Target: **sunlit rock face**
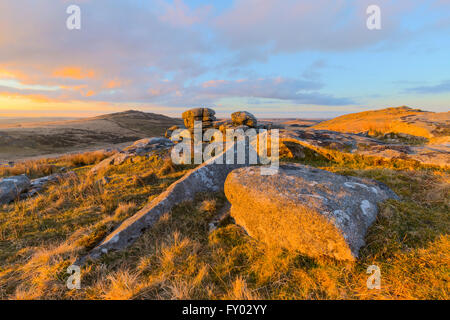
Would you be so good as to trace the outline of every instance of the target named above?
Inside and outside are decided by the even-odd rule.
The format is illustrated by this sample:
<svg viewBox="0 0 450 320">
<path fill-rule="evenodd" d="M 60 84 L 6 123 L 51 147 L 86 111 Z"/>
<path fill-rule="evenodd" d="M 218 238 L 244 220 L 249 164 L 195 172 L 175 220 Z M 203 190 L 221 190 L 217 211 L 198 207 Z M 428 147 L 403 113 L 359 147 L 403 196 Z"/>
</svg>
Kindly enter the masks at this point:
<svg viewBox="0 0 450 320">
<path fill-rule="evenodd" d="M 375 137 L 377 136 L 394 135 L 389 139 L 398 140 L 407 140 L 414 137 L 419 138 L 424 138 L 433 144 L 446 141 L 448 144 L 448 138 L 450 130 L 450 112 L 443 112 L 439 113 L 424 111 L 403 106 L 404 107 L 391 108 L 354 113 L 345 115 L 317 124 L 313 128 L 319 130 L 327 130 L 351 133 L 365 133 Z"/>
<path fill-rule="evenodd" d="M 365 244 L 364 238 L 368 228 L 375 221 L 378 211 L 377 204 L 389 198 L 399 199 L 387 186 L 374 180 L 343 176 L 304 165 L 291 164 L 281 165 L 277 174 L 262 177 L 258 168 L 250 167 L 236 169 L 229 174 L 225 183 L 225 193 L 232 206 L 231 215 L 247 232 L 251 236 L 272 246 L 295 250 L 310 256 L 329 256 L 339 260 L 353 260 L 358 257 L 359 249 Z"/>
<path fill-rule="evenodd" d="M 88 255 L 77 260 L 76 264 L 79 265 L 83 264 L 87 258 L 95 259 L 112 250 L 121 250 L 127 247 L 140 237 L 143 232 L 155 224 L 164 213 L 170 212 L 174 206 L 183 202 L 192 200 L 197 193 L 216 192 L 222 192 L 227 175 L 234 169 L 250 165 L 249 158 L 250 149 L 252 148 L 250 144 L 245 144 L 245 157 L 243 163 L 238 163 L 238 143 L 236 142 L 230 148 L 233 161 L 228 162 L 228 157 L 227 150 L 205 162 L 201 165 L 190 171 L 184 176 L 169 187 L 166 191 L 162 193 L 134 215 L 126 220 L 110 234 L 95 248 Z"/>
<path fill-rule="evenodd" d="M 285 145 L 292 151 L 292 147 L 296 144 L 313 151 L 326 156 L 330 156 L 330 151 L 337 151 L 343 154 L 362 156 L 369 159 L 378 159 L 387 161 L 396 160 L 406 161 L 412 164 L 416 163 L 420 165 L 437 166 L 444 168 L 449 168 L 450 164 L 450 145 L 445 144 L 435 145 L 411 145 L 386 142 L 359 134 L 355 134 L 324 130 L 317 130 L 309 128 L 304 130 L 296 130 L 292 131 L 284 130 L 280 130 L 280 139 L 281 145 Z M 292 145 L 286 145 L 287 143 Z"/>
<path fill-rule="evenodd" d="M 194 122 L 197 121 L 201 121 L 202 123 L 202 127 L 204 128 L 208 128 L 213 126 L 213 122 L 216 121 L 215 112 L 214 110 L 207 108 L 195 108 L 186 111 L 182 113 L 182 117 L 184 121 L 185 126 L 189 129 L 193 129 L 194 127 Z"/>
<path fill-rule="evenodd" d="M 232 113 L 231 117 L 232 123 L 236 126 L 241 126 L 241 125 L 249 127 L 256 127 L 257 125 L 257 121 L 256 117 L 252 114 L 246 111 L 240 111 Z"/>
<path fill-rule="evenodd" d="M 131 145 L 125 148 L 119 152 L 105 159 L 93 167 L 90 171 L 93 175 L 101 171 L 106 169 L 110 166 L 115 166 L 120 165 L 129 159 L 137 156 L 141 156 L 148 155 L 157 150 L 167 149 L 173 146 L 174 144 L 170 139 L 159 137 L 154 137 L 150 138 L 146 138 L 136 141 Z"/>
</svg>

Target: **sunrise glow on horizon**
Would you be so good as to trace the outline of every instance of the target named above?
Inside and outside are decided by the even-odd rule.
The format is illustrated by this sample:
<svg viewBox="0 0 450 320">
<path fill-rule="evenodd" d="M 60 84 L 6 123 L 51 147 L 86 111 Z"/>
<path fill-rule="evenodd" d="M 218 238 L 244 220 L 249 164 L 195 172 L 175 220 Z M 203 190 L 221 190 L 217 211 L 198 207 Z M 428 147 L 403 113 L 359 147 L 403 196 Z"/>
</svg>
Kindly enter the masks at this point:
<svg viewBox="0 0 450 320">
<path fill-rule="evenodd" d="M 18 0 L 0 2 L 0 117 L 86 117 L 132 109 L 179 117 L 186 108 L 204 106 L 215 108 L 219 117 L 224 117 L 239 109 L 247 110 L 262 118 L 267 117 L 330 118 L 347 113 L 405 105 L 429 111 L 449 112 L 450 90 L 450 2 L 445 0 L 379 1 L 300 1 L 250 0 L 210 2 L 197 0 L 147 1 L 86 0 L 80 1 L 46 0 L 34 1 Z M 66 28 L 67 8 L 72 3 L 81 8 L 81 27 L 78 31 Z M 381 8 L 381 30 L 368 30 L 366 8 L 375 3 Z"/>
</svg>

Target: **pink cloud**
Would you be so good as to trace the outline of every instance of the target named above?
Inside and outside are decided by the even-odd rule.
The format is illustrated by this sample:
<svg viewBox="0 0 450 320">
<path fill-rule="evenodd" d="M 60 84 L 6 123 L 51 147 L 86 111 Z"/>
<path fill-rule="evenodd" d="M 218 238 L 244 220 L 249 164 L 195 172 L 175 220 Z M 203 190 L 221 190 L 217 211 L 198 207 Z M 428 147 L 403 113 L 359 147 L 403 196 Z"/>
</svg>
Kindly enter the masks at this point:
<svg viewBox="0 0 450 320">
<path fill-rule="evenodd" d="M 211 5 L 202 6 L 193 10 L 188 7 L 182 0 L 175 0 L 171 5 L 162 1 L 162 5 L 164 12 L 159 18 L 161 21 L 169 23 L 171 25 L 178 27 L 183 27 L 190 26 L 194 24 L 203 21 L 210 14 L 212 7 Z"/>
<path fill-rule="evenodd" d="M 395 39 L 401 31 L 398 15 L 417 6 L 417 1 L 410 1 L 405 9 L 406 2 L 399 1 L 381 0 L 375 2 L 383 8 L 383 28 L 378 32 L 370 32 L 366 27 L 366 8 L 374 2 L 370 0 L 338 0 L 334 1 L 324 0 L 307 1 L 289 0 L 242 0 L 234 2 L 233 7 L 215 20 L 215 27 L 232 48 L 239 50 L 256 47 L 265 48 L 269 47 L 272 52 L 294 52 L 310 50 L 348 50 L 372 45 L 388 39 Z"/>
</svg>

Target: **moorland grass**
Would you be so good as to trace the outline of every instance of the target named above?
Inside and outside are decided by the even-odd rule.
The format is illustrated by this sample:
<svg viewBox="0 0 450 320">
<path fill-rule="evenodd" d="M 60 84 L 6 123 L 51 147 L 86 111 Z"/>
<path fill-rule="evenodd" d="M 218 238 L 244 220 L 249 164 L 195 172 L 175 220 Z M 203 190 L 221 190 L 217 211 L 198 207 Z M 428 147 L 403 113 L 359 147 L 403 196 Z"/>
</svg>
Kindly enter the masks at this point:
<svg viewBox="0 0 450 320">
<path fill-rule="evenodd" d="M 11 166 L 0 166 L 0 178 L 10 176 L 25 174 L 31 179 L 46 176 L 55 173 L 60 172 L 63 167 L 66 170 L 84 166 L 93 165 L 112 155 L 114 152 L 98 151 L 91 152 L 70 154 L 55 158 L 46 158 L 34 160 L 29 160 L 18 162 Z"/>
<path fill-rule="evenodd" d="M 124 219 L 133 214 L 185 173 L 190 168 L 175 166 L 163 156 L 136 159 L 93 176 L 87 175 L 88 168 L 78 169 L 76 178 L 51 187 L 36 198 L 0 208 L 0 298 L 7 299 L 449 299 L 450 252 L 449 221 L 450 175 L 446 170 L 400 162 L 382 163 L 371 160 L 350 158 L 337 155 L 333 157 L 315 157 L 297 161 L 342 174 L 373 178 L 385 183 L 401 197 L 399 201 L 389 200 L 382 204 L 376 221 L 369 230 L 358 260 L 355 264 L 344 263 L 327 258 L 313 258 L 293 252 L 269 248 L 251 238 L 229 218 L 210 234 L 209 223 L 223 208 L 226 199 L 222 193 L 200 194 L 191 202 L 181 204 L 162 216 L 157 224 L 146 232 L 127 250 L 109 253 L 97 261 L 89 261 L 82 269 L 82 290 L 67 290 L 65 283 L 68 277 L 66 270 L 78 256 L 91 248 Z M 366 285 L 367 277 L 366 270 L 369 265 L 378 265 L 381 270 L 381 290 L 369 290 Z M 111 178 L 110 184 L 102 185 L 97 180 L 106 175 Z"/>
</svg>

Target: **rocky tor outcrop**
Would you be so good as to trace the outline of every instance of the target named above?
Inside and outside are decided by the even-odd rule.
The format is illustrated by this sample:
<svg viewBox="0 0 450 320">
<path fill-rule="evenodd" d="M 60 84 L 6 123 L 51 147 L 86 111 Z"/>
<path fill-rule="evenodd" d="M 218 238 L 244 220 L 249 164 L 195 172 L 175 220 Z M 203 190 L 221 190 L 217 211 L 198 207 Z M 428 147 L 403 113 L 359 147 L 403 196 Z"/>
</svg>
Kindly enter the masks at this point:
<svg viewBox="0 0 450 320">
<path fill-rule="evenodd" d="M 147 138 L 139 140 L 135 142 L 131 145 L 125 148 L 121 151 L 102 161 L 89 170 L 91 174 L 95 174 L 102 170 L 107 168 L 112 165 L 121 165 L 127 160 L 136 156 L 144 156 L 149 154 L 157 150 L 167 149 L 173 146 L 174 144 L 172 141 L 166 138 L 158 137 L 151 138 Z"/>
<path fill-rule="evenodd" d="M 159 137 L 154 137 L 150 138 L 147 138 L 139 140 L 135 142 L 130 146 L 123 149 L 123 152 L 139 156 L 145 155 L 155 150 L 172 147 L 174 144 L 170 139 Z"/>
<path fill-rule="evenodd" d="M 202 128 L 209 128 L 213 126 L 213 122 L 216 121 L 215 112 L 214 110 L 207 108 L 195 108 L 186 111 L 182 113 L 182 117 L 184 121 L 185 126 L 189 129 L 193 129 L 194 127 L 194 122 L 197 121 L 201 121 L 202 123 Z"/>
<path fill-rule="evenodd" d="M 257 121 L 256 117 L 252 114 L 246 111 L 239 111 L 231 114 L 231 118 L 233 125 L 238 126 L 246 126 L 252 128 L 258 127 L 257 126 Z"/>
<path fill-rule="evenodd" d="M 386 185 L 373 180 L 343 176 L 315 168 L 298 164 L 282 164 L 277 174 L 262 177 L 258 168 L 254 167 L 241 168 L 230 172 L 225 183 L 225 194 L 232 205 L 231 215 L 251 236 L 272 246 L 295 250 L 314 257 L 321 256 L 329 256 L 339 260 L 354 260 L 358 255 L 359 250 L 364 244 L 364 239 L 367 229 L 375 221 L 378 210 L 376 204 L 390 198 L 399 199 Z"/>
</svg>

